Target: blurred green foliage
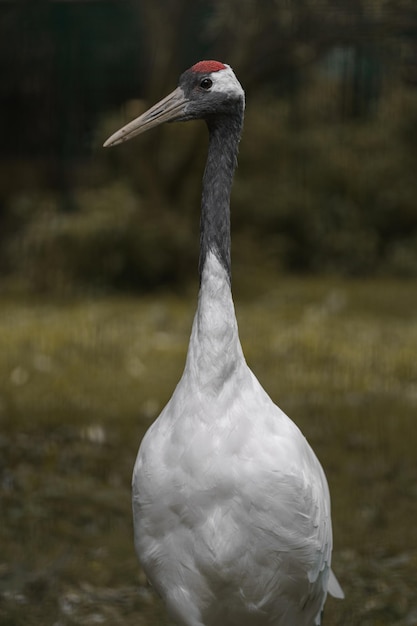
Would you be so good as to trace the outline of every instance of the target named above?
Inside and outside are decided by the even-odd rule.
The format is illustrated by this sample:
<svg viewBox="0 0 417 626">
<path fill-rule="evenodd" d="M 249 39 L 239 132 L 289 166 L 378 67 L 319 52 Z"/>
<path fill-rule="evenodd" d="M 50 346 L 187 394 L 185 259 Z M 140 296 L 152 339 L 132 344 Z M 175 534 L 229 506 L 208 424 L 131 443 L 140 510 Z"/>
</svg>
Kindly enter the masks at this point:
<svg viewBox="0 0 417 626">
<path fill-rule="evenodd" d="M 201 56 L 222 58 L 233 66 L 247 91 L 246 120 L 232 200 L 233 254 L 235 266 L 248 270 L 252 263 L 287 272 L 415 277 L 417 273 L 417 211 L 416 200 L 417 142 L 417 10 L 412 1 L 343 0 L 324 3 L 267 1 L 260 5 L 249 0 L 200 1 L 145 0 L 59 3 L 38 0 L 36 12 L 26 1 L 2 7 L 4 37 L 0 44 L 7 60 L 12 49 L 19 60 L 19 80 L 8 68 L 2 89 L 11 91 L 5 102 L 13 118 L 27 102 L 18 141 L 6 126 L 0 177 L 0 263 L 5 285 L 14 288 L 64 292 L 88 288 L 145 290 L 163 285 L 177 286 L 194 277 L 197 257 L 200 184 L 207 144 L 203 124 L 174 125 L 158 129 L 128 144 L 106 151 L 101 149 L 102 140 L 174 87 L 179 73 Z M 124 32 L 124 43 L 118 50 L 115 29 Z M 16 45 L 13 33 L 27 37 L 27 45 Z M 36 56 L 27 52 L 36 43 Z M 53 104 L 59 91 L 59 108 Z"/>
<path fill-rule="evenodd" d="M 55 291 L 65 293 L 78 289 L 100 290 L 111 287 L 124 288 L 146 288 L 179 280 L 183 272 L 186 256 L 181 253 L 184 236 L 184 231 L 177 231 L 177 226 L 173 213 L 146 215 L 140 197 L 132 191 L 128 184 L 114 182 L 97 189 L 82 189 L 74 191 L 72 199 L 77 208 L 73 213 L 62 212 L 59 197 L 55 194 L 25 195 L 14 199 L 11 213 L 17 225 L 17 236 L 9 239 L 5 252 L 14 284 L 20 290 L 42 292 Z"/>
<path fill-rule="evenodd" d="M 417 93 L 398 88 L 384 100 L 372 120 L 337 120 L 333 84 L 322 78 L 311 84 L 299 104 L 297 125 L 290 120 L 293 112 L 287 101 L 263 93 L 248 102 L 245 127 L 232 199 L 234 258 L 237 265 L 261 264 L 284 271 L 368 275 L 417 276 L 417 222 L 414 133 L 417 122 Z M 160 130 L 158 151 L 148 152 L 149 144 L 141 139 L 101 156 L 99 179 L 104 181 L 92 187 L 81 185 L 71 190 L 72 211 L 62 211 L 62 197 L 55 191 L 18 194 L 10 198 L 7 213 L 12 232 L 3 248 L 3 264 L 22 287 L 43 291 L 92 287 L 146 289 L 163 284 L 179 284 L 194 277 L 197 257 L 199 191 L 206 146 L 204 127 L 179 125 Z"/>
<path fill-rule="evenodd" d="M 249 106 L 244 141 L 249 143 L 251 151 L 242 150 L 241 165 L 236 185 L 236 204 L 235 219 L 239 219 L 239 208 L 242 213 L 241 228 L 250 228 L 261 239 L 275 266 L 296 271 L 343 273 L 349 275 L 386 274 L 406 276 L 417 276 L 417 257 L 416 150 L 413 141 L 404 141 L 405 136 L 416 133 L 417 117 L 417 93 L 397 90 L 387 96 L 372 119 L 341 121 L 337 119 L 337 108 L 334 85 L 319 79 L 303 92 L 303 99 L 298 105 L 299 120 L 293 125 L 289 119 L 292 113 L 285 101 L 269 100 L 255 103 L 252 111 Z"/>
</svg>

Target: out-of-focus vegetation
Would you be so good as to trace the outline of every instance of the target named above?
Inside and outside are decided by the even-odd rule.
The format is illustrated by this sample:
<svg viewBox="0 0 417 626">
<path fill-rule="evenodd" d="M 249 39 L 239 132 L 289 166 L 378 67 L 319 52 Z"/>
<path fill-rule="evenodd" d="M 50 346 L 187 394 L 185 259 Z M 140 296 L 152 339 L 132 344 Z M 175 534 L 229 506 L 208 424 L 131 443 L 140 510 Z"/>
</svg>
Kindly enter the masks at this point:
<svg viewBox="0 0 417 626">
<path fill-rule="evenodd" d="M 371 274 L 410 277 L 417 275 L 417 221 L 415 159 L 410 157 L 415 149 L 413 124 L 417 124 L 417 94 L 397 91 L 381 104 L 377 119 L 364 123 L 335 121 L 332 101 L 324 99 L 321 93 L 334 90 L 326 79 L 313 85 L 301 105 L 303 121 L 302 127 L 290 125 L 288 103 L 267 96 L 256 98 L 249 104 L 233 198 L 233 239 L 235 264 L 256 263 L 276 269 L 304 272 L 327 272 L 352 275 Z M 110 154 L 105 184 L 96 187 L 73 189 L 71 198 L 76 210 L 63 212 L 59 194 L 52 191 L 18 195 L 11 200 L 8 214 L 15 232 L 3 249 L 3 257 L 9 269 L 22 280 L 23 286 L 38 290 L 71 289 L 74 285 L 125 288 L 135 286 L 142 289 L 162 284 L 179 283 L 194 276 L 197 255 L 199 187 L 204 158 L 201 152 L 176 200 L 175 193 L 168 199 L 171 162 L 175 164 L 178 142 L 195 140 L 194 129 L 183 126 L 166 130 L 164 157 L 160 159 L 161 174 L 157 181 L 144 164 L 148 153 L 139 142 L 131 148 L 122 148 L 128 155 Z M 113 161 L 122 161 L 115 170 L 127 172 L 120 180 L 111 173 Z M 153 181 L 142 184 L 143 178 L 149 175 Z M 202 131 L 199 136 L 206 149 Z"/>
<path fill-rule="evenodd" d="M 416 195 L 417 145 L 417 10 L 413 1 L 381 1 L 301 2 L 195 1 L 61 2 L 40 1 L 1 4 L 3 35 L 0 39 L 4 63 L 14 56 L 19 63 L 19 72 L 6 67 L 2 90 L 7 113 L 2 119 L 5 140 L 1 146 L 0 207 L 1 234 L 0 265 L 9 286 L 42 291 L 61 291 L 90 288 L 146 288 L 188 281 L 196 258 L 200 183 L 206 148 L 204 124 L 175 125 L 155 130 L 131 143 L 106 151 L 101 149 L 102 141 L 115 129 L 173 88 L 181 71 L 200 57 L 218 57 L 232 64 L 247 91 L 247 115 L 233 197 L 233 235 L 235 264 L 248 258 L 278 270 L 365 275 L 417 276 L 417 220 Z"/>
<path fill-rule="evenodd" d="M 3 298 L 0 310 L 0 376 L 1 382 L 0 491 L 2 518 L 0 529 L 0 623 L 16 626 L 91 624 L 151 625 L 167 623 L 165 613 L 147 586 L 134 555 L 131 523 L 130 478 L 139 440 L 173 391 L 183 367 L 195 296 L 185 298 L 159 296 L 137 299 L 92 299 L 67 302 L 33 302 L 31 307 Z M 335 540 L 333 566 L 347 594 L 344 602 L 328 599 L 324 623 L 336 626 L 413 626 L 417 621 L 416 466 L 417 346 L 416 297 L 408 282 L 282 279 L 274 284 L 262 272 L 251 277 L 250 284 L 236 285 L 237 312 L 243 346 L 249 363 L 272 397 L 299 425 L 315 449 L 327 473 L 332 494 Z M 247 297 L 247 288 L 257 299 Z"/>
</svg>

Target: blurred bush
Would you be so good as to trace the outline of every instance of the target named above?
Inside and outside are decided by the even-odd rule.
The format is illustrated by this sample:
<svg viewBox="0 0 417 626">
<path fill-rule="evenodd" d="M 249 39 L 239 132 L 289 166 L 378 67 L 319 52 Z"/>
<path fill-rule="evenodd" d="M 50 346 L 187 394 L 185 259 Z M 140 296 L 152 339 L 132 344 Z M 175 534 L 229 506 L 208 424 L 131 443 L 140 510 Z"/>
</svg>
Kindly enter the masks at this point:
<svg viewBox="0 0 417 626">
<path fill-rule="evenodd" d="M 395 86 L 381 103 L 377 113 L 370 118 L 337 120 L 336 100 L 328 96 L 332 85 L 322 79 L 310 85 L 298 107 L 297 124 L 291 123 L 291 111 L 286 100 L 265 97 L 249 104 L 246 117 L 246 126 L 235 190 L 235 219 L 238 228 L 248 229 L 261 239 L 263 247 L 273 259 L 275 265 L 289 271 L 331 272 L 349 275 L 387 274 L 402 276 L 417 276 L 417 224 L 416 181 L 417 149 L 413 141 L 404 141 L 405 136 L 413 137 L 417 128 L 417 93 Z"/>
<path fill-rule="evenodd" d="M 207 144 L 204 124 L 166 125 L 108 152 L 101 149 L 104 138 L 173 88 L 179 73 L 198 58 L 222 58 L 233 66 L 247 92 L 246 120 L 232 200 L 233 253 L 235 268 L 258 266 L 280 271 L 361 275 L 417 276 L 417 218 L 415 173 L 417 169 L 417 10 L 414 0 L 375 2 L 371 0 L 324 2 L 265 0 L 261 5 L 250 0 L 130 0 L 126 2 L 63 3 L 23 0 L 19 3 L 3 3 L 0 10 L 0 43 L 6 71 L 0 94 L 6 112 L 3 118 L 4 141 L 0 147 L 0 266 L 5 284 L 38 290 L 140 289 L 184 283 L 197 271 L 200 184 Z"/>
<path fill-rule="evenodd" d="M 371 119 L 341 120 L 337 117 L 336 100 L 331 98 L 332 84 L 321 78 L 311 82 L 297 106 L 297 121 L 293 121 L 294 111 L 286 99 L 262 92 L 249 100 L 232 202 L 234 257 L 237 264 L 265 263 L 268 267 L 291 272 L 320 272 L 350 275 L 386 274 L 400 276 L 417 276 L 417 214 L 415 196 L 415 137 L 417 122 L 417 94 L 397 86 L 382 102 L 377 113 Z M 157 137 L 143 138 L 118 149 L 106 151 L 96 178 L 107 182 L 89 188 L 82 184 L 72 192 L 70 211 L 62 211 L 62 198 L 56 193 L 24 193 L 11 197 L 7 209 L 9 234 L 2 250 L 3 267 L 24 286 L 37 290 L 65 290 L 84 287 L 142 289 L 187 281 L 196 271 L 198 243 L 198 213 L 201 174 L 204 164 L 206 141 L 202 124 L 169 126 L 156 131 Z M 103 136 L 117 125 L 112 117 L 103 123 Z"/>
<path fill-rule="evenodd" d="M 40 292 L 44 291 L 65 292 L 87 288 L 106 289 L 111 288 L 146 289 L 157 285 L 175 282 L 181 277 L 188 257 L 183 252 L 187 231 L 177 229 L 169 212 L 152 217 L 152 213 L 144 211 L 140 197 L 132 191 L 128 185 L 114 182 L 100 188 L 76 191 L 72 199 L 77 209 L 73 212 L 63 212 L 59 196 L 55 194 L 24 194 L 13 199 L 9 210 L 16 228 L 16 236 L 10 238 L 4 254 L 8 268 L 20 288 Z"/>
</svg>

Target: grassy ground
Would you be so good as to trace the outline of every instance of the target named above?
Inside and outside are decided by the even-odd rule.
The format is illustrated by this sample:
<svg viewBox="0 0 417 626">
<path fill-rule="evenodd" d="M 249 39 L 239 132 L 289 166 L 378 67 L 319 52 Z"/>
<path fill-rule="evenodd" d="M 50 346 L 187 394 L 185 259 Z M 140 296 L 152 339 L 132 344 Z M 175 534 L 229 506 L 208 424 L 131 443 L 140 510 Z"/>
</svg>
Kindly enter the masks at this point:
<svg viewBox="0 0 417 626">
<path fill-rule="evenodd" d="M 0 312 L 0 493 L 1 497 L 0 552 L 0 624 L 7 626 L 94 624 L 151 625 L 168 623 L 163 609 L 147 587 L 133 554 L 130 503 L 130 476 L 140 438 L 169 397 L 182 371 L 194 305 L 194 294 L 188 298 L 170 295 L 133 299 L 89 299 L 66 302 L 2 300 Z M 334 567 L 347 595 L 344 602 L 327 601 L 325 625 L 412 626 L 417 623 L 417 496 L 416 479 L 417 421 L 417 291 L 413 282 L 352 282 L 276 279 L 249 278 L 246 285 L 237 277 L 234 295 L 246 359 L 272 397 L 303 429 L 326 469 L 332 494 L 335 542 Z"/>
</svg>

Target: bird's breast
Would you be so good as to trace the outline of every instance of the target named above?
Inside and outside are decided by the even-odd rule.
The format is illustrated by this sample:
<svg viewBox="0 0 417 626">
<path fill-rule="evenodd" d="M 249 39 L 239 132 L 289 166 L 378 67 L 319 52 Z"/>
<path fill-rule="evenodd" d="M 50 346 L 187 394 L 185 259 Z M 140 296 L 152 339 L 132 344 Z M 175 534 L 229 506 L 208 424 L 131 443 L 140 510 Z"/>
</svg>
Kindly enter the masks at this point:
<svg viewBox="0 0 417 626">
<path fill-rule="evenodd" d="M 311 608 L 311 615 L 317 616 L 325 593 L 328 555 L 331 545 L 328 492 L 323 472 L 314 454 L 298 428 L 273 403 L 245 364 L 241 366 L 215 397 L 196 387 L 194 377 L 185 373 L 167 406 L 145 436 L 140 448 L 134 472 L 133 499 L 136 545 L 140 561 L 154 586 L 165 599 L 178 592 L 181 598 L 174 606 L 198 606 L 201 614 L 207 611 L 204 624 L 214 624 L 233 607 L 233 626 L 239 623 L 238 615 L 259 615 L 252 623 L 261 625 L 265 611 L 279 615 L 280 607 L 274 604 L 276 598 L 283 595 L 289 598 L 284 611 L 298 611 L 292 597 L 315 598 Z M 178 587 L 178 581 L 183 581 L 188 595 L 183 598 Z M 277 624 L 292 623 L 285 619 Z"/>
<path fill-rule="evenodd" d="M 281 525 L 293 531 L 294 519 L 304 533 L 306 516 L 311 520 L 311 510 L 316 506 L 315 497 L 321 492 L 323 479 L 321 469 L 306 441 L 297 428 L 266 396 L 258 392 L 256 381 L 248 369 L 247 379 L 242 375 L 236 388 L 225 390 L 207 404 L 202 395 L 196 394 L 190 399 L 186 380 L 182 382 L 185 388 L 177 388 L 172 400 L 144 438 L 139 452 L 134 474 L 134 496 L 136 504 L 141 510 L 139 517 L 142 530 L 159 537 L 172 533 L 174 528 L 192 529 L 212 537 L 212 529 L 222 527 L 223 541 L 232 546 L 237 527 L 253 528 L 254 521 L 258 528 L 274 527 L 273 517 L 278 515 Z"/>
</svg>

